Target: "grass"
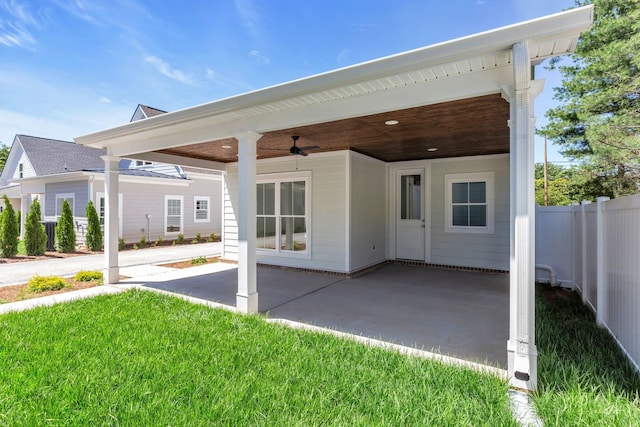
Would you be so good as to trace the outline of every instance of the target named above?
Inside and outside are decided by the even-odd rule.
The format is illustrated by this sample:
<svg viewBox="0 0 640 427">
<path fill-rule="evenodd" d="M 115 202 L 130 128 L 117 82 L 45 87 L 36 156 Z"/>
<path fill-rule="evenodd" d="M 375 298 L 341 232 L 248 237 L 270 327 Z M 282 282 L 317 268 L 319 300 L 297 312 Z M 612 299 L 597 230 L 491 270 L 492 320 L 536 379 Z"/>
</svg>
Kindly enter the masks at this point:
<svg viewBox="0 0 640 427">
<path fill-rule="evenodd" d="M 582 304 L 578 294 L 538 285 L 536 306 L 538 359 L 538 373 L 539 391 L 533 396 L 539 414 L 546 426 L 640 426 L 640 378 L 621 353 L 607 331 L 596 326 L 593 313 Z"/>
<path fill-rule="evenodd" d="M 0 425 L 297 425 L 387 425 L 490 426 L 513 425 L 506 396 L 507 384 L 494 377 L 361 345 L 329 336 L 268 324 L 260 316 L 242 316 L 220 310 L 214 310 L 150 292 L 134 291 L 0 316 Z M 546 426 L 640 426 L 640 380 L 606 331 L 597 327 L 591 312 L 584 307 L 576 294 L 539 285 L 537 292 L 537 342 L 539 354 L 539 389 L 533 396 L 537 411 Z"/>
<path fill-rule="evenodd" d="M 514 425 L 508 405 L 506 384 L 495 377 L 362 345 L 327 335 L 291 329 L 267 323 L 259 316 L 244 316 L 191 304 L 178 299 L 140 290 L 113 296 L 105 296 L 0 316 L 0 424 L 5 425 L 281 425 L 350 425 L 361 426 L 382 425 L 495 426 Z"/>
</svg>

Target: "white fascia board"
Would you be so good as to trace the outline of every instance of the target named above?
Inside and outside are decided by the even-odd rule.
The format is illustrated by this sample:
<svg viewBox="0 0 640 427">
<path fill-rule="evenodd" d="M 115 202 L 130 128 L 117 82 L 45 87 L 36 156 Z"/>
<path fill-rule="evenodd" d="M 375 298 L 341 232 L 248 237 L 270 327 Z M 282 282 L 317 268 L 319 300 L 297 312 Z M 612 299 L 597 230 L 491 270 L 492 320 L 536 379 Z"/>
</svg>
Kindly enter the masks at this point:
<svg viewBox="0 0 640 427">
<path fill-rule="evenodd" d="M 17 168 L 17 163 L 19 159 L 17 152 L 20 148 L 24 153 L 24 150 L 21 144 L 17 135 L 16 135 L 13 142 L 4 166 L 0 175 L 0 183 L 9 183 L 12 179 L 15 173 L 15 169 Z"/>
<path fill-rule="evenodd" d="M 164 147 L 183 145 L 175 142 L 181 140 L 178 136 L 179 124 L 192 123 L 188 127 L 193 128 L 198 119 L 209 118 L 236 111 L 294 97 L 370 80 L 491 52 L 509 50 L 513 44 L 523 40 L 549 40 L 555 37 L 579 36 L 580 33 L 589 29 L 593 20 L 593 7 L 589 5 L 525 22 L 386 57 L 274 86 L 134 122 L 91 134 L 75 138 L 76 143 L 99 148 L 107 148 L 140 140 L 135 134 L 144 133 Z M 158 140 L 153 131 L 159 128 L 165 132 L 168 125 L 173 126 L 174 130 L 171 142 Z M 240 126 L 234 126 L 234 119 L 229 119 L 218 127 L 226 128 L 227 123 L 231 125 L 223 137 L 233 136 Z M 205 137 L 206 131 L 201 134 L 199 141 L 210 141 L 218 137 L 211 135 Z M 246 127 L 242 130 L 262 131 L 258 128 Z"/>
<path fill-rule="evenodd" d="M 128 155 L 128 158 L 155 162 L 181 166 L 193 167 L 205 169 L 210 169 L 222 171 L 226 170 L 226 164 L 221 162 L 210 161 L 199 159 L 154 152 L 145 152 Z"/>
<path fill-rule="evenodd" d="M 90 177 L 98 174 L 97 172 L 79 171 L 70 172 L 52 175 L 46 175 L 30 177 L 20 179 L 16 179 L 11 182 L 13 182 L 25 184 L 36 183 L 40 182 L 45 183 L 58 182 L 71 181 Z"/>
</svg>

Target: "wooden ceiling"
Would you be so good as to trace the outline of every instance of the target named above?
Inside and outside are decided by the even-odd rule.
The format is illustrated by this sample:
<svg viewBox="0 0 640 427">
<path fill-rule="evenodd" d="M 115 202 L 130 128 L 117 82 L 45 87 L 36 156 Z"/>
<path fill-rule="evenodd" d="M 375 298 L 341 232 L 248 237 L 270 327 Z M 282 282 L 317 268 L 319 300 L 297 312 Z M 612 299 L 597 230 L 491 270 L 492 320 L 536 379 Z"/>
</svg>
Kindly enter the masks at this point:
<svg viewBox="0 0 640 427">
<path fill-rule="evenodd" d="M 352 150 L 387 162 L 506 153 L 509 153 L 509 104 L 498 94 L 418 107 L 402 110 L 264 133 L 257 145 L 258 159 L 288 156 L 292 142 L 291 135 L 300 135 L 298 147 L 315 146 L 319 147 L 305 150 L 308 154 L 341 150 Z M 232 138 L 161 150 L 157 152 L 168 154 L 222 162 L 237 162 L 237 140 Z M 389 126 L 384 123 L 389 120 L 397 120 L 398 124 Z"/>
</svg>

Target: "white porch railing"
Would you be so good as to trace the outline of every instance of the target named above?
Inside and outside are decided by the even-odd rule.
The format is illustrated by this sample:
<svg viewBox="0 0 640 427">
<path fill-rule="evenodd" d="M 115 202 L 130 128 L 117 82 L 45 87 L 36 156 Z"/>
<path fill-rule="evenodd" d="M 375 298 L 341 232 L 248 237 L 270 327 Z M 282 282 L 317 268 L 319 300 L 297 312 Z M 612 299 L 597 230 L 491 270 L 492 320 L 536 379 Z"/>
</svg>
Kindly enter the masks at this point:
<svg viewBox="0 0 640 427">
<path fill-rule="evenodd" d="M 636 369 L 640 370 L 640 194 L 611 200 L 600 197 L 596 203 L 584 202 L 580 205 L 568 207 L 536 207 L 536 263 L 550 265 L 556 269 L 561 284 L 572 284 L 582 295 L 583 301 L 595 311 L 598 323 L 609 330 Z M 545 271 L 539 271 L 537 278 L 544 280 Z"/>
</svg>

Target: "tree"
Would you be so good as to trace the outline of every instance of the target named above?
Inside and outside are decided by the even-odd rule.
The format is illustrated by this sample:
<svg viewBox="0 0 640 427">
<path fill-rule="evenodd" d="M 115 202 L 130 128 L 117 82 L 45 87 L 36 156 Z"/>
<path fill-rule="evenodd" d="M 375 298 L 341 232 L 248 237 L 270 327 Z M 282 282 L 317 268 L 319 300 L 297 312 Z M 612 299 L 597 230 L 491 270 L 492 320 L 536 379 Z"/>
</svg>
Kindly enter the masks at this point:
<svg viewBox="0 0 640 427">
<path fill-rule="evenodd" d="M 640 187 L 640 123 L 638 119 L 640 108 L 640 19 L 640 3 L 636 0 L 578 0 L 577 5 L 594 3 L 595 7 L 594 25 L 590 31 L 583 34 L 572 57 L 572 64 L 558 67 L 563 77 L 562 87 L 555 89 L 555 99 L 562 101 L 562 105 L 547 112 L 549 124 L 540 131 L 560 147 L 562 154 L 583 163 L 578 173 L 583 187 L 581 191 L 589 200 L 601 195 L 612 197 L 637 193 Z M 551 61 L 551 68 L 557 67 L 557 61 Z"/>
<path fill-rule="evenodd" d="M 16 255 L 18 246 L 18 241 L 19 233 L 16 221 L 15 212 L 6 195 L 3 196 L 4 204 L 4 209 L 0 215 L 0 257 L 12 257 Z"/>
<path fill-rule="evenodd" d="M 102 249 L 103 244 L 103 240 L 102 231 L 98 215 L 94 205 L 93 205 L 92 201 L 89 201 L 85 209 L 88 222 L 86 238 L 86 244 L 89 250 L 94 251 L 98 251 Z"/>
<path fill-rule="evenodd" d="M 58 222 L 55 228 L 55 247 L 58 252 L 66 253 L 75 251 L 76 238 L 73 220 L 73 215 L 68 201 L 64 198 L 62 205 L 62 212 Z"/>
<path fill-rule="evenodd" d="M 2 172 L 10 151 L 10 147 L 4 145 L 0 145 L 0 173 Z"/>
<path fill-rule="evenodd" d="M 37 198 L 33 202 L 25 219 L 25 227 L 24 236 L 25 248 L 27 255 L 34 256 L 43 255 L 46 250 L 47 237 L 44 226 L 41 222 L 41 207 Z"/>
<path fill-rule="evenodd" d="M 549 163 L 547 168 L 548 182 L 548 202 L 549 206 L 557 206 L 570 205 L 574 201 L 574 193 L 572 183 L 573 169 L 569 169 L 555 164 Z M 535 177 L 535 200 L 538 205 L 544 206 L 544 167 L 542 163 L 536 163 L 534 171 Z"/>
</svg>

